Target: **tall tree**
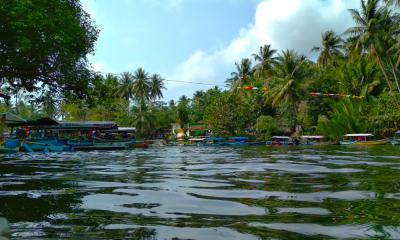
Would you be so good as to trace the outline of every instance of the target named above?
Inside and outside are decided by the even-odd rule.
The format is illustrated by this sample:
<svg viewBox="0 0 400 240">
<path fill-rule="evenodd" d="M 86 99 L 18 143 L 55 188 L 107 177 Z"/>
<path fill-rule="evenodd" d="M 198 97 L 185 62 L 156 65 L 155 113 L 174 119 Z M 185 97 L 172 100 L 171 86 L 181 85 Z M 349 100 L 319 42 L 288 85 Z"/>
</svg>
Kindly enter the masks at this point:
<svg viewBox="0 0 400 240">
<path fill-rule="evenodd" d="M 386 68 L 384 58 L 391 46 L 389 40 L 394 30 L 394 27 L 398 28 L 397 24 L 393 25 L 394 21 L 399 21 L 392 17 L 390 10 L 381 6 L 379 0 L 361 0 L 361 10 L 353 9 L 349 10 L 353 19 L 355 22 L 356 26 L 350 28 L 344 33 L 351 36 L 355 40 L 356 46 L 366 52 L 376 60 L 387 83 L 390 90 L 392 89 L 392 82 L 389 77 L 389 73 Z M 392 75 L 395 79 L 397 86 L 398 84 L 396 74 Z M 398 90 L 400 91 L 400 86 L 398 86 Z"/>
<path fill-rule="evenodd" d="M 81 6 L 78 0 L 31 1 L 12 0 L 1 2 L 0 7 L 0 83 L 18 89 L 24 89 L 29 92 L 35 92 L 38 96 L 41 92 L 80 93 L 86 89 L 89 73 L 87 66 L 86 55 L 94 51 L 94 44 L 97 39 L 98 31 L 88 15 Z M 1 93 L 0 97 L 10 97 L 5 93 Z"/>
<path fill-rule="evenodd" d="M 150 98 L 150 88 L 149 73 L 142 68 L 139 68 L 134 72 L 133 77 L 133 81 L 132 88 L 133 94 L 135 97 L 137 101 L 142 101 L 149 100 Z"/>
<path fill-rule="evenodd" d="M 134 97 L 133 88 L 133 76 L 131 73 L 127 72 L 123 72 L 119 78 L 119 82 L 117 90 L 115 94 L 120 97 L 121 97 L 127 101 L 128 101 Z"/>
<path fill-rule="evenodd" d="M 287 50 L 280 53 L 277 59 L 277 63 L 274 69 L 274 73 L 273 80 L 275 84 L 271 90 L 272 91 L 267 92 L 269 102 L 274 106 L 279 107 L 285 107 L 291 112 L 293 128 L 296 124 L 296 115 L 299 102 L 300 104 L 301 98 L 302 84 L 304 84 L 304 80 L 308 77 L 308 71 L 306 67 L 306 63 L 307 59 L 305 56 L 299 54 L 292 50 Z"/>
<path fill-rule="evenodd" d="M 271 69 L 276 61 L 276 56 L 275 58 L 276 50 L 271 48 L 271 45 L 264 45 L 259 48 L 259 52 L 257 53 L 252 54 L 253 57 L 257 64 L 255 67 L 255 68 L 260 70 L 261 71 L 266 71 Z"/>
<path fill-rule="evenodd" d="M 252 64 L 251 60 L 247 58 L 245 58 L 241 60 L 240 65 L 239 63 L 235 63 L 236 69 L 236 71 L 231 73 L 231 78 L 229 78 L 226 82 L 230 87 L 233 90 L 243 86 L 246 84 L 249 84 L 253 73 Z"/>
<path fill-rule="evenodd" d="M 184 95 L 182 95 L 179 100 L 178 107 L 177 106 L 179 121 L 181 128 L 184 128 L 185 126 L 189 121 L 189 105 L 190 99 L 189 99 Z"/>
<path fill-rule="evenodd" d="M 322 34 L 322 46 L 320 47 L 315 47 L 311 50 L 318 52 L 319 52 L 318 63 L 318 64 L 323 66 L 332 65 L 336 59 L 343 57 L 341 56 L 343 55 L 341 51 L 341 50 L 343 46 L 343 41 L 340 36 L 339 36 L 333 31 L 326 31 L 326 32 Z"/>
<path fill-rule="evenodd" d="M 166 89 L 164 82 L 164 79 L 158 74 L 154 74 L 150 76 L 150 90 L 149 88 L 150 94 L 150 98 L 153 99 L 159 99 L 163 97 L 162 89 Z"/>
</svg>

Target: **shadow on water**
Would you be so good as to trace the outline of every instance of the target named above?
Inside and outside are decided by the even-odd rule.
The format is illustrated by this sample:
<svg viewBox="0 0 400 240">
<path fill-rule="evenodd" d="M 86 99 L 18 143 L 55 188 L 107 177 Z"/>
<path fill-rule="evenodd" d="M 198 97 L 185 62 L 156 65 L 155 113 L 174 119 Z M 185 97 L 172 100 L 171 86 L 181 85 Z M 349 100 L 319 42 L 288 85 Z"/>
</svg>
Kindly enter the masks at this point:
<svg viewBox="0 0 400 240">
<path fill-rule="evenodd" d="M 377 148 L 346 148 L 340 147 L 284 148 L 251 147 L 247 148 L 203 147 L 170 147 L 131 151 L 51 154 L 22 154 L 3 156 L 0 161 L 0 225 L 2 217 L 9 220 L 11 238 L 115 238 L 156 239 L 356 239 L 400 239 L 400 175 L 399 148 L 389 146 Z"/>
</svg>

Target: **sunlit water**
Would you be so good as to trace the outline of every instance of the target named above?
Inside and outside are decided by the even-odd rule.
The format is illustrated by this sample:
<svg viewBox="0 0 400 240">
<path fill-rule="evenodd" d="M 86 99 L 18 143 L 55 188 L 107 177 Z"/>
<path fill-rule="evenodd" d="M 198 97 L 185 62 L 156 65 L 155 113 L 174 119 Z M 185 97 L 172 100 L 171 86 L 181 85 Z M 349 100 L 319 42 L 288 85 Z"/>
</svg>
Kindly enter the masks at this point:
<svg viewBox="0 0 400 240">
<path fill-rule="evenodd" d="M 0 216 L 10 221 L 11 238 L 72 238 L 77 239 L 100 238 L 167 239 L 358 239 L 400 239 L 400 148 L 388 146 L 376 148 L 323 147 L 307 148 L 283 148 L 253 147 L 249 148 L 197 147 L 166 147 L 132 151 L 48 154 L 21 154 L 0 157 Z"/>
</svg>

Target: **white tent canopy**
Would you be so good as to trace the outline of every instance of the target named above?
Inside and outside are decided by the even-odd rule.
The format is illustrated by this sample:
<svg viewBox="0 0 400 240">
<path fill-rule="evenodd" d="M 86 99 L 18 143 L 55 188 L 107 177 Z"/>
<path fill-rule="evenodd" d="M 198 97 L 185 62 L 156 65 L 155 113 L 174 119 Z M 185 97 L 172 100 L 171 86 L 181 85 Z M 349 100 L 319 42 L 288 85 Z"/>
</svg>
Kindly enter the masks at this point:
<svg viewBox="0 0 400 240">
<path fill-rule="evenodd" d="M 345 137 L 365 137 L 374 136 L 373 134 L 369 133 L 362 133 L 360 134 L 346 134 Z"/>
<path fill-rule="evenodd" d="M 286 136 L 273 136 L 272 139 L 290 139 L 290 137 Z"/>
<path fill-rule="evenodd" d="M 319 136 L 315 135 L 317 136 L 301 136 L 302 139 L 322 139 L 325 137 L 323 136 Z"/>
</svg>

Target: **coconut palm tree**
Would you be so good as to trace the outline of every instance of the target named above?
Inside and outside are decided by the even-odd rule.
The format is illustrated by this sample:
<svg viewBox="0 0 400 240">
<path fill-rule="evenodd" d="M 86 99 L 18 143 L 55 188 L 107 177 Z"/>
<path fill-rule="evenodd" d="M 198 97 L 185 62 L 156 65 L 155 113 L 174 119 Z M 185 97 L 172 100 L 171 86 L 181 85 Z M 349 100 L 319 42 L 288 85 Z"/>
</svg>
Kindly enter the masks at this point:
<svg viewBox="0 0 400 240">
<path fill-rule="evenodd" d="M 133 75 L 132 92 L 137 101 L 142 101 L 149 100 L 150 98 L 150 88 L 149 73 L 142 68 L 138 68 L 134 73 Z"/>
<path fill-rule="evenodd" d="M 149 88 L 150 94 L 149 92 L 151 100 L 152 99 L 159 99 L 163 97 L 162 90 L 166 88 L 162 78 L 159 74 L 152 74 L 150 78 L 150 90 Z"/>
<path fill-rule="evenodd" d="M 343 42 L 342 38 L 333 31 L 326 31 L 326 32 L 322 34 L 322 46 L 320 47 L 313 47 L 312 51 L 315 51 L 320 53 L 318 59 L 318 64 L 323 66 L 332 65 L 335 61 L 337 59 L 342 57 L 343 55 L 342 50 L 343 46 Z"/>
<path fill-rule="evenodd" d="M 307 72 L 305 69 L 305 64 L 307 59 L 304 55 L 300 55 L 293 50 L 285 50 L 279 55 L 277 59 L 277 63 L 274 69 L 274 77 L 277 83 L 272 92 L 274 93 L 271 98 L 272 102 L 271 103 L 275 106 L 290 102 L 296 102 L 299 98 L 299 85 L 304 81 L 307 76 Z"/>
<path fill-rule="evenodd" d="M 353 95 L 357 95 L 366 96 L 373 94 L 377 95 L 379 93 L 378 91 L 381 84 L 380 78 L 381 76 L 379 69 L 374 62 L 368 61 L 367 57 L 361 57 L 357 62 L 353 63 L 346 63 L 340 66 L 338 70 L 338 80 L 341 92 Z"/>
<path fill-rule="evenodd" d="M 151 111 L 149 111 L 145 104 L 142 102 L 140 106 L 136 109 L 134 116 L 133 123 L 136 128 L 136 131 L 139 137 L 144 137 L 149 135 L 154 125 L 154 118 L 152 115 Z"/>
<path fill-rule="evenodd" d="M 389 78 L 383 59 L 384 56 L 390 47 L 388 44 L 387 39 L 388 34 L 390 34 L 392 30 L 390 13 L 388 9 L 380 5 L 380 0 L 361 0 L 361 7 L 360 11 L 356 9 L 349 9 L 351 15 L 356 24 L 356 26 L 350 28 L 343 34 L 349 35 L 356 40 L 356 48 L 360 48 L 376 60 L 388 85 L 390 90 L 392 89 L 392 84 Z"/>
<path fill-rule="evenodd" d="M 119 84 L 117 89 L 115 93 L 117 96 L 121 97 L 125 100 L 128 101 L 134 97 L 133 94 L 133 76 L 131 73 L 127 72 L 123 72 L 119 78 Z"/>
<path fill-rule="evenodd" d="M 382 0 L 389 5 L 391 5 L 399 7 L 400 5 L 400 0 Z"/>
<path fill-rule="evenodd" d="M 304 55 L 300 55 L 293 50 L 286 50 L 279 54 L 277 58 L 277 63 L 275 64 L 273 77 L 272 78 L 274 85 L 270 91 L 266 93 L 267 95 L 267 102 L 272 104 L 272 106 L 277 107 L 284 107 L 291 113 L 293 128 L 296 124 L 296 117 L 298 106 L 300 102 L 301 98 L 302 85 L 304 81 L 308 76 L 308 71 L 306 67 L 306 63 L 307 59 Z"/>
<path fill-rule="evenodd" d="M 231 78 L 229 78 L 226 82 L 231 88 L 232 89 L 236 89 L 245 85 L 249 83 L 253 73 L 252 64 L 251 60 L 247 58 L 245 58 L 241 60 L 240 65 L 239 63 L 235 63 L 236 68 L 236 72 L 232 72 L 231 74 Z"/>
<path fill-rule="evenodd" d="M 265 46 L 260 46 L 259 51 L 260 52 L 252 54 L 253 57 L 256 63 L 257 62 L 258 64 L 254 67 L 257 69 L 261 71 L 266 71 L 271 69 L 276 60 L 275 53 L 276 55 L 276 50 L 271 48 L 271 45 L 263 45 Z"/>
</svg>

